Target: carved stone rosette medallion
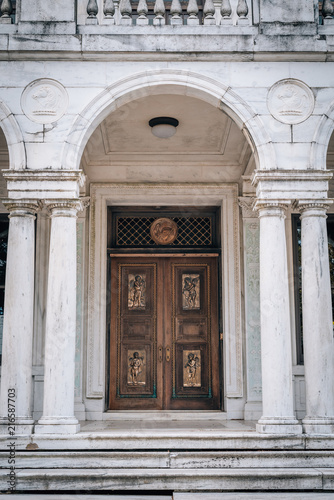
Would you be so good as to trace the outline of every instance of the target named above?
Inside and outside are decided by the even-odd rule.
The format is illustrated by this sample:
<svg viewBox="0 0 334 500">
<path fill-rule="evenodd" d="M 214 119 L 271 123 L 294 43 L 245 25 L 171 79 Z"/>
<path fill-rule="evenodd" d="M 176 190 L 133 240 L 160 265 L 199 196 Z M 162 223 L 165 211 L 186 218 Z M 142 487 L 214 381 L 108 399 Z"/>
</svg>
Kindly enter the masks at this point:
<svg viewBox="0 0 334 500">
<path fill-rule="evenodd" d="M 42 124 L 47 124 L 55 122 L 61 118 L 67 110 L 68 104 L 68 95 L 64 87 L 57 81 L 49 79 L 41 79 L 31 82 L 24 90 L 21 97 L 21 107 L 24 113 L 31 121 Z"/>
<path fill-rule="evenodd" d="M 285 124 L 297 124 L 304 121 L 310 116 L 313 111 L 315 102 L 314 96 L 312 90 L 304 83 L 298 80 L 292 79 L 284 79 L 273 85 L 269 91 L 267 101 L 268 108 L 273 117 Z"/>
<path fill-rule="evenodd" d="M 159 218 L 154 221 L 151 226 L 150 231 L 151 236 L 153 240 L 156 244 L 163 245 L 167 245 L 171 244 L 176 240 L 178 232 L 178 228 L 176 223 L 172 219 L 166 218 Z"/>
</svg>

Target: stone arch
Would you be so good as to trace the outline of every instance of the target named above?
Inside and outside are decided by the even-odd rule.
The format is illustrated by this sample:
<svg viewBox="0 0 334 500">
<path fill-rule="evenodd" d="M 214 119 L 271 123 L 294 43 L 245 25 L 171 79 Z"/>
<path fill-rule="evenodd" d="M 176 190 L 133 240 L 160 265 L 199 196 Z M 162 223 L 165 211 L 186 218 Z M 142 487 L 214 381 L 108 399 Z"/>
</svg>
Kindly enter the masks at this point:
<svg viewBox="0 0 334 500">
<path fill-rule="evenodd" d="M 9 168 L 15 170 L 21 170 L 26 168 L 26 155 L 23 138 L 20 128 L 18 124 L 13 115 L 8 107 L 4 102 L 0 101 L 0 126 L 4 134 L 6 139 L 9 152 L 9 156 L 10 162 Z"/>
<path fill-rule="evenodd" d="M 96 128 L 110 113 L 124 104 L 133 102 L 134 106 L 137 99 L 151 95 L 157 95 L 165 93 L 183 95 L 198 98 L 222 110 L 232 118 L 246 137 L 253 151 L 257 168 L 264 169 L 275 169 L 275 153 L 269 136 L 260 118 L 240 96 L 229 87 L 208 77 L 184 70 L 161 69 L 163 70 L 151 70 L 128 77 L 113 84 L 98 95 L 83 111 L 77 118 L 74 123 L 65 144 L 62 162 L 62 168 L 72 170 L 79 169 L 81 157 L 85 146 L 90 136 Z"/>
<path fill-rule="evenodd" d="M 327 151 L 329 143 L 331 137 L 334 132 L 334 101 L 332 101 L 327 110 L 322 116 L 319 121 L 317 128 L 314 135 L 311 147 L 311 168 L 318 170 L 326 170 L 327 166 L 326 163 Z"/>
</svg>

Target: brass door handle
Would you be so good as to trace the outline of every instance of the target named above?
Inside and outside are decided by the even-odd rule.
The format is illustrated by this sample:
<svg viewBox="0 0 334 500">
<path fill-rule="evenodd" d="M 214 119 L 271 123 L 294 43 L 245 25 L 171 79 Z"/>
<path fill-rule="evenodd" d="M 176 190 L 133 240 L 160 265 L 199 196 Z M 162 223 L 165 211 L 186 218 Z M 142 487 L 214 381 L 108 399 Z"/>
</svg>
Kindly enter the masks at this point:
<svg viewBox="0 0 334 500">
<path fill-rule="evenodd" d="M 171 353 L 170 355 L 171 351 L 170 346 L 167 346 L 166 349 L 166 361 L 169 362 L 171 357 Z"/>
<path fill-rule="evenodd" d="M 163 360 L 163 347 L 161 346 L 159 346 L 158 351 L 158 356 L 159 362 L 162 362 Z"/>
</svg>

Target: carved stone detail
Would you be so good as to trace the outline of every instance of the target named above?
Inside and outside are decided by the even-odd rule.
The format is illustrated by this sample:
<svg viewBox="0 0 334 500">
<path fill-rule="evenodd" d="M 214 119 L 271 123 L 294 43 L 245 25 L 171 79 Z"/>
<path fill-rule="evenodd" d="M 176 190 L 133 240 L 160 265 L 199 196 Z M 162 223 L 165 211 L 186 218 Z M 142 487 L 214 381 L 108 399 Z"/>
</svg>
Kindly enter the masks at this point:
<svg viewBox="0 0 334 500">
<path fill-rule="evenodd" d="M 239 197 L 238 200 L 239 206 L 241 207 L 242 211 L 242 216 L 244 219 L 247 218 L 257 218 L 257 212 L 253 210 L 254 203 L 255 201 L 255 197 Z"/>
<path fill-rule="evenodd" d="M 64 87 L 57 81 L 49 79 L 41 79 L 31 82 L 24 90 L 21 97 L 21 106 L 24 113 L 31 121 L 42 124 L 48 124 L 58 121 L 63 116 L 67 109 L 68 105 L 68 95 Z"/>
<path fill-rule="evenodd" d="M 292 79 L 284 79 L 273 85 L 269 91 L 267 101 L 268 108 L 273 117 L 283 123 L 290 124 L 297 124 L 306 120 L 311 114 L 313 112 L 315 101 L 313 93 L 309 87 L 304 83 L 298 80 Z"/>
</svg>

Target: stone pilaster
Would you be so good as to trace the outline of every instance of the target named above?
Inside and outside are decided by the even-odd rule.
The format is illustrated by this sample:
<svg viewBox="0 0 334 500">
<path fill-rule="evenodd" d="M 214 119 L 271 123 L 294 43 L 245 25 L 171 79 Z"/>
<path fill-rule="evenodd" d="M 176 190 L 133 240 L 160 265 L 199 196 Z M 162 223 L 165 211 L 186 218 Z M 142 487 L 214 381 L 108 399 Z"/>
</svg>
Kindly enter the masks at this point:
<svg viewBox="0 0 334 500">
<path fill-rule="evenodd" d="M 35 433 L 76 433 L 79 429 L 79 424 L 74 415 L 74 399 L 75 385 L 74 381 L 75 367 L 76 302 L 76 222 L 77 212 L 83 208 L 79 199 L 73 200 L 52 200 L 46 202 L 51 218 L 50 254 L 49 259 L 48 288 L 46 324 L 45 353 L 44 397 L 43 414 L 35 429 Z"/>
<path fill-rule="evenodd" d="M 292 367 L 290 316 L 285 226 L 285 212 L 289 204 L 289 200 L 257 200 L 256 205 L 260 221 L 260 295 L 261 317 L 261 349 L 263 414 L 257 425 L 257 431 L 265 433 L 299 434 L 303 431 L 294 415 L 293 402 Z"/>
<path fill-rule="evenodd" d="M 245 291 L 245 323 L 246 345 L 247 400 L 245 405 L 244 416 L 245 420 L 257 420 L 262 414 L 262 389 L 261 366 L 261 342 L 260 319 L 260 275 L 259 252 L 259 221 L 257 212 L 252 209 L 255 198 L 250 196 L 239 197 L 239 204 L 242 210 L 243 226 L 244 281 Z"/>
<path fill-rule="evenodd" d="M 325 434 L 334 433 L 334 361 L 331 292 L 326 221 L 326 212 L 331 201 L 325 200 L 300 200 L 298 203 L 301 214 L 302 280 L 302 296 L 303 330 L 306 397 L 306 416 L 303 420 L 304 432 L 308 433 Z"/>
<path fill-rule="evenodd" d="M 6 275 L 3 335 L 1 380 L 0 405 L 0 431 L 3 435 L 8 433 L 8 415 L 15 415 L 15 434 L 28 434 L 32 432 L 34 422 L 32 418 L 32 353 L 33 331 L 34 291 L 35 230 L 35 215 L 39 207 L 37 200 L 8 200 L 3 201 L 10 214 Z M 9 406 L 9 391 L 11 400 Z"/>
</svg>

